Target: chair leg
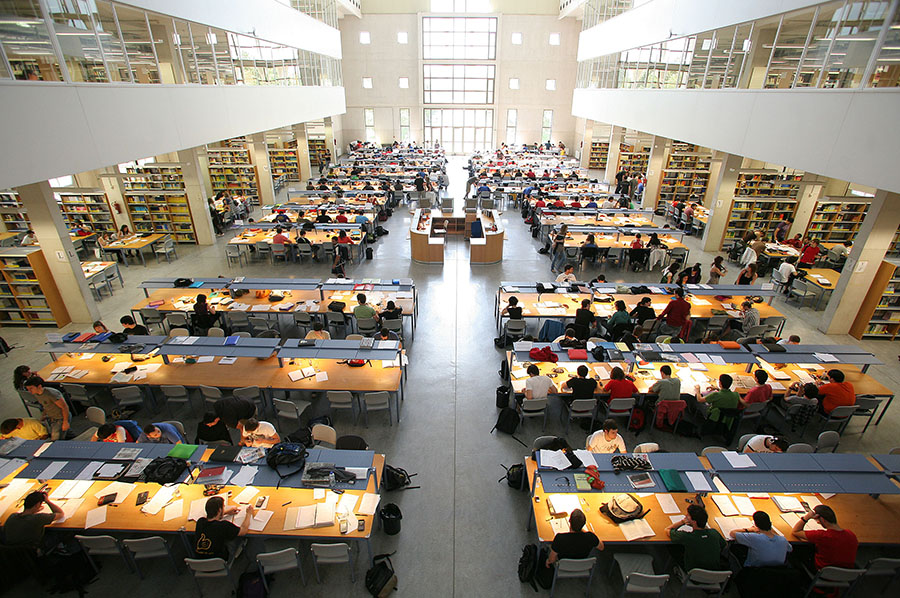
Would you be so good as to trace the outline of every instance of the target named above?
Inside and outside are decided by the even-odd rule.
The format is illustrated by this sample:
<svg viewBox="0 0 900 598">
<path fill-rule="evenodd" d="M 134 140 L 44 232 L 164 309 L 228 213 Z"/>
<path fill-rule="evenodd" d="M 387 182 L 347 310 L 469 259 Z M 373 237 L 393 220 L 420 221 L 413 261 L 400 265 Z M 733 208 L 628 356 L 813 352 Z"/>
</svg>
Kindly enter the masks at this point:
<svg viewBox="0 0 900 598">
<path fill-rule="evenodd" d="M 313 561 L 316 578 L 318 584 L 321 584 L 321 581 L 316 558 L 314 554 L 313 556 Z"/>
</svg>

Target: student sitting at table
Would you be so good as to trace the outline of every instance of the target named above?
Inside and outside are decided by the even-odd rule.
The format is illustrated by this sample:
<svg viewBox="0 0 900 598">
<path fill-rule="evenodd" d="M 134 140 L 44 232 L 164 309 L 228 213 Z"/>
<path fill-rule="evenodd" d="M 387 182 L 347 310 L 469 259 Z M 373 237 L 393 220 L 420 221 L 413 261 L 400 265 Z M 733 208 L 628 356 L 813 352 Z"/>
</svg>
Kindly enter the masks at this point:
<svg viewBox="0 0 900 598">
<path fill-rule="evenodd" d="M 91 438 L 91 442 L 125 443 L 123 442 L 136 442 L 136 437 L 124 426 L 119 424 L 123 422 L 117 422 L 113 423 L 107 423 L 100 426 Z"/>
<path fill-rule="evenodd" d="M 787 345 L 795 345 L 800 344 L 801 340 L 800 336 L 796 335 L 790 335 L 788 338 L 777 341 L 777 344 L 782 346 Z"/>
<path fill-rule="evenodd" d="M 729 319 L 723 330 L 723 336 L 734 331 L 740 331 L 738 338 L 741 332 L 745 337 L 748 337 L 751 329 L 760 325 L 760 315 L 758 309 L 749 301 L 744 301 L 741 305 L 741 319 Z"/>
<path fill-rule="evenodd" d="M 561 348 L 585 348 L 585 341 L 577 337 L 576 330 L 572 326 L 568 326 L 565 330 L 564 334 L 560 337 L 557 337 L 553 342 L 558 343 Z"/>
<path fill-rule="evenodd" d="M 140 443 L 156 443 L 179 444 L 185 442 L 184 438 L 178 430 L 173 424 L 165 422 L 159 422 L 157 423 L 149 423 L 144 426 L 142 432 L 137 441 Z"/>
<path fill-rule="evenodd" d="M 594 313 L 591 300 L 586 298 L 581 301 L 580 307 L 576 310 L 573 324 L 576 334 L 579 338 L 586 339 L 589 337 L 597 319 Z"/>
<path fill-rule="evenodd" d="M 291 243 L 289 236 L 285 235 L 281 226 L 277 226 L 275 229 L 275 234 L 272 239 L 272 244 L 290 245 Z"/>
<path fill-rule="evenodd" d="M 625 343 L 629 349 L 633 349 L 633 348 L 636 343 L 640 343 L 644 333 L 644 329 L 640 325 L 636 325 L 631 332 L 627 332 L 620 338 L 619 342 Z"/>
<path fill-rule="evenodd" d="M 338 214 L 335 218 L 335 222 L 340 223 L 348 223 L 348 219 L 346 215 L 345 210 L 339 210 Z"/>
<path fill-rule="evenodd" d="M 797 234 L 791 239 L 789 239 L 784 242 L 785 244 L 798 249 L 802 248 L 803 243 L 801 234 Z"/>
<path fill-rule="evenodd" d="M 792 532 L 796 538 L 811 543 L 815 549 L 814 565 L 817 571 L 829 566 L 848 568 L 856 568 L 856 560 L 859 541 L 855 533 L 839 526 L 834 511 L 831 507 L 821 504 L 814 507 L 813 511 L 803 514 L 793 527 Z M 805 525 L 811 520 L 815 520 L 825 530 L 804 530 Z"/>
<path fill-rule="evenodd" d="M 630 244 L 631 249 L 641 249 L 644 247 L 643 243 L 641 239 L 641 234 L 637 233 L 634 238 Z"/>
<path fill-rule="evenodd" d="M 813 238 L 801 250 L 801 254 L 798 261 L 798 266 L 801 268 L 811 268 L 815 262 L 820 252 L 819 241 L 817 238 Z"/>
<path fill-rule="evenodd" d="M 753 515 L 754 525 L 748 528 L 730 530 L 729 537 L 739 545 L 747 547 L 747 556 L 744 562 L 743 567 L 777 567 L 785 565 L 787 554 L 792 551 L 792 546 L 783 536 L 773 529 L 770 517 L 765 511 L 756 511 Z"/>
<path fill-rule="evenodd" d="M 639 392 L 635 384 L 632 376 L 626 376 L 621 367 L 616 366 L 611 369 L 610 379 L 604 387 L 604 392 L 608 393 L 610 401 L 617 398 L 630 398 Z"/>
<path fill-rule="evenodd" d="M 616 421 L 610 418 L 604 421 L 601 429 L 596 431 L 587 438 L 586 443 L 586 450 L 595 453 L 626 453 L 626 448 L 624 440 L 618 432 L 618 427 Z"/>
<path fill-rule="evenodd" d="M 149 333 L 145 326 L 137 324 L 132 316 L 127 315 L 120 318 L 120 322 L 123 326 L 123 331 L 127 336 L 142 335 L 149 335 Z"/>
<path fill-rule="evenodd" d="M 518 305 L 518 297 L 512 296 L 508 299 L 508 303 L 501 311 L 501 317 L 506 316 L 517 321 L 522 319 L 522 307 Z"/>
<path fill-rule="evenodd" d="M 194 443 L 198 444 L 223 443 L 232 444 L 232 440 L 227 427 L 223 421 L 213 412 L 206 412 L 198 423 L 196 431 Z"/>
<path fill-rule="evenodd" d="M 853 406 L 856 402 L 856 395 L 852 384 L 845 381 L 845 375 L 843 371 L 836 369 L 832 369 L 827 372 L 826 378 L 828 382 L 824 383 L 820 379 L 818 389 L 819 411 L 825 415 L 830 414 L 836 407 L 843 406 Z"/>
<path fill-rule="evenodd" d="M 585 365 L 579 365 L 577 369 L 577 377 L 571 377 L 560 385 L 561 392 L 571 391 L 571 395 L 562 395 L 563 400 L 570 404 L 573 401 L 579 399 L 593 399 L 598 383 L 595 379 L 587 377 L 590 369 Z"/>
<path fill-rule="evenodd" d="M 705 508 L 696 504 L 692 504 L 687 507 L 687 515 L 682 519 L 674 522 L 664 529 L 673 543 L 684 547 L 683 556 L 678 564 L 683 566 L 684 571 L 699 568 L 716 571 L 723 570 L 722 554 L 727 544 L 725 540 L 717 530 L 708 528 L 708 514 Z M 691 531 L 681 531 L 680 527 L 685 526 L 691 527 Z"/>
<path fill-rule="evenodd" d="M 629 312 L 629 316 L 636 322 L 642 323 L 648 320 L 652 320 L 656 318 L 656 314 L 652 307 L 652 301 L 651 297 L 646 296 L 641 298 L 636 306 Z"/>
<path fill-rule="evenodd" d="M 599 248 L 597 244 L 593 233 L 589 233 L 581 247 L 582 261 L 587 261 L 591 263 L 595 263 L 599 253 Z"/>
<path fill-rule="evenodd" d="M 660 379 L 651 386 L 649 390 L 649 394 L 657 394 L 660 401 L 680 400 L 681 380 L 676 377 L 672 377 L 672 371 L 671 366 L 667 365 L 660 366 Z"/>
<path fill-rule="evenodd" d="M 27 440 L 48 439 L 50 436 L 47 430 L 39 420 L 30 418 L 13 418 L 4 420 L 0 426 L 0 439 L 19 438 Z"/>
<path fill-rule="evenodd" d="M 616 341 L 631 325 L 631 320 L 624 300 L 618 300 L 614 303 L 616 310 L 607 320 L 605 326 L 608 330 L 609 338 Z"/>
<path fill-rule="evenodd" d="M 110 332 L 108 328 L 104 325 L 102 321 L 98 320 L 92 323 L 92 327 L 95 333 L 99 333 L 98 334 Z"/>
<path fill-rule="evenodd" d="M 313 321 L 311 329 L 307 333 L 304 338 L 310 340 L 331 340 L 330 332 L 324 329 L 323 323 L 319 321 Z"/>
<path fill-rule="evenodd" d="M 555 282 L 563 283 L 576 282 L 577 278 L 574 274 L 574 265 L 570 264 L 566 264 L 562 273 L 557 276 Z"/>
<path fill-rule="evenodd" d="M 601 552 L 604 548 L 604 544 L 593 532 L 584 530 L 586 518 L 583 512 L 579 509 L 574 509 L 571 513 L 569 519 L 570 532 L 557 533 L 552 542 L 549 554 L 544 567 L 549 568 L 560 559 L 583 559 L 588 557 L 595 548 Z"/>
<path fill-rule="evenodd" d="M 784 438 L 763 434 L 759 434 L 750 438 L 744 447 L 742 452 L 747 453 L 784 453 L 790 444 Z"/>
<path fill-rule="evenodd" d="M 529 376 L 525 383 L 524 400 L 542 399 L 547 398 L 548 394 L 556 394 L 558 390 L 550 377 L 541 374 L 538 366 L 534 364 L 530 364 L 526 371 Z"/>
<path fill-rule="evenodd" d="M 228 564 L 237 556 L 237 550 L 229 550 L 229 547 L 238 548 L 232 544 L 237 538 L 246 535 L 255 514 L 254 508 L 250 504 L 246 505 L 246 514 L 240 527 L 229 521 L 223 520 L 224 516 L 238 513 L 243 507 L 230 507 L 226 509 L 223 497 L 219 496 L 213 496 L 206 501 L 205 506 L 206 517 L 202 517 L 197 520 L 194 535 L 194 554 L 201 559 L 220 558 Z"/>
<path fill-rule="evenodd" d="M 353 243 L 352 239 L 350 238 L 345 230 L 340 230 L 338 233 L 337 243 L 341 244 L 352 245 Z"/>
<path fill-rule="evenodd" d="M 238 421 L 238 429 L 241 434 L 240 446 L 251 447 L 270 447 L 280 442 L 280 438 L 275 428 L 271 423 L 253 418 Z"/>
<path fill-rule="evenodd" d="M 387 301 L 385 309 L 380 313 L 380 318 L 383 320 L 398 320 L 402 318 L 402 307 L 395 304 L 396 303 L 392 300 Z"/>
<path fill-rule="evenodd" d="M 598 208 L 598 205 L 595 199 L 596 198 L 591 197 L 589 202 L 587 203 L 585 207 L 587 208 L 591 208 L 595 209 Z"/>
<path fill-rule="evenodd" d="M 366 294 L 360 293 L 357 296 L 358 305 L 353 308 L 353 314 L 356 319 L 368 319 L 370 318 L 378 321 L 379 317 L 375 310 L 371 305 L 367 304 Z"/>
<path fill-rule="evenodd" d="M 731 389 L 733 382 L 732 376 L 728 374 L 721 374 L 719 377 L 719 384 L 718 388 L 711 386 L 707 388 L 706 394 L 703 394 L 698 384 L 695 389 L 696 398 L 698 403 L 705 403 L 709 405 L 708 420 L 714 422 L 720 423 L 729 428 L 731 427 L 733 418 L 730 416 L 722 416 L 720 409 L 735 409 L 739 407 L 740 395 Z"/>
<path fill-rule="evenodd" d="M 216 313 L 214 307 L 207 302 L 207 296 L 201 293 L 197 295 L 193 310 L 194 322 L 199 329 L 207 330 L 218 323 L 220 318 L 220 314 Z"/>
<path fill-rule="evenodd" d="M 30 246 L 36 244 L 37 240 L 35 234 L 33 230 L 29 229 L 23 237 L 20 244 L 22 246 Z"/>
<path fill-rule="evenodd" d="M 662 321 L 660 326 L 659 333 L 663 335 L 680 335 L 682 331 L 685 327 L 690 317 L 691 304 L 684 299 L 684 292 L 683 288 L 679 287 L 674 290 L 674 296 L 666 306 L 657 319 Z"/>
<path fill-rule="evenodd" d="M 753 285 L 756 281 L 758 277 L 757 269 L 757 265 L 755 262 L 747 265 L 740 271 L 735 284 L 740 285 Z"/>
<path fill-rule="evenodd" d="M 19 546 L 34 549 L 40 548 L 44 539 L 44 527 L 66 518 L 63 509 L 49 500 L 47 493 L 40 491 L 31 491 L 22 501 L 23 511 L 12 513 L 7 519 L 4 526 L 4 544 L 11 546 Z M 41 512 L 45 503 L 51 512 Z"/>
<path fill-rule="evenodd" d="M 329 217 L 324 209 L 321 209 L 318 214 L 315 221 L 317 223 L 331 223 L 332 221 L 330 217 Z"/>
<path fill-rule="evenodd" d="M 767 383 L 769 376 L 768 372 L 763 369 L 757 369 L 753 374 L 757 384 L 747 392 L 740 402 L 741 407 L 758 402 L 769 402 L 772 398 L 772 388 Z"/>
<path fill-rule="evenodd" d="M 678 268 L 679 264 L 676 262 L 672 262 L 663 272 L 660 281 L 661 284 L 677 284 Z"/>
<path fill-rule="evenodd" d="M 666 255 L 666 251 L 664 246 L 657 233 L 652 233 L 646 245 L 646 247 L 650 250 L 648 264 L 648 269 L 652 271 L 657 263 L 662 264 Z"/>
</svg>

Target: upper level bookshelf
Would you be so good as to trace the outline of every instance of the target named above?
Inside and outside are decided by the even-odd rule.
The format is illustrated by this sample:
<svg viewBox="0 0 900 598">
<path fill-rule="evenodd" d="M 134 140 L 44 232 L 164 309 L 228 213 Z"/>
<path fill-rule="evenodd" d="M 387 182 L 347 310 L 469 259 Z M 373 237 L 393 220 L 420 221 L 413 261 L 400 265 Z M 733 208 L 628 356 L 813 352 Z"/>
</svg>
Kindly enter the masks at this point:
<svg viewBox="0 0 900 598">
<path fill-rule="evenodd" d="M 595 169 L 605 169 L 607 165 L 608 154 L 609 146 L 609 142 L 592 141 L 590 151 L 588 163 L 588 168 Z"/>
<path fill-rule="evenodd" d="M 154 163 L 138 167 L 129 167 L 122 177 L 125 201 L 134 229 L 135 233 L 151 233 L 170 234 L 177 243 L 196 243 L 197 241 L 183 176 L 182 166 L 178 163 Z"/>
<path fill-rule="evenodd" d="M 17 192 L 8 190 L 0 192 L 0 219 L 2 219 L 6 232 L 24 232 L 30 229 L 30 221 Z"/>
<path fill-rule="evenodd" d="M 834 242 L 853 241 L 864 219 L 871 202 L 862 197 L 854 196 L 839 196 L 837 197 L 827 197 L 817 202 L 807 229 L 807 236 L 819 239 L 824 242 Z"/>
<path fill-rule="evenodd" d="M 749 230 L 763 230 L 768 238 L 774 237 L 774 229 L 783 215 L 788 218 L 793 218 L 797 208 L 797 199 L 803 174 L 791 174 L 775 172 L 768 170 L 742 170 L 738 177 L 727 229 L 724 238 L 725 242 L 740 237 Z"/>
<path fill-rule="evenodd" d="M 213 192 L 225 191 L 236 196 L 257 196 L 259 187 L 256 168 L 251 162 L 249 149 L 233 147 L 231 148 L 208 148 L 207 153 L 209 164 L 209 171 Z"/>
<path fill-rule="evenodd" d="M 625 170 L 629 172 L 633 172 L 646 173 L 649 161 L 650 148 L 646 146 L 641 147 L 637 147 L 625 144 L 620 144 L 620 150 L 618 167 L 617 171 Z"/>
<path fill-rule="evenodd" d="M 38 247 L 12 247 L 0 249 L 0 325 L 48 325 L 62 327 L 69 324 L 71 320 L 42 250 Z"/>
<path fill-rule="evenodd" d="M 70 229 L 84 227 L 96 233 L 111 232 L 116 232 L 116 225 L 111 212 L 107 196 L 102 190 L 96 189 L 62 188 L 55 188 L 54 192 L 64 219 Z"/>
<path fill-rule="evenodd" d="M 665 195 L 669 201 L 679 199 L 687 201 L 693 196 L 702 201 L 709 183 L 711 155 L 686 151 L 684 152 L 674 152 L 669 154 L 660 184 L 660 196 Z"/>
</svg>

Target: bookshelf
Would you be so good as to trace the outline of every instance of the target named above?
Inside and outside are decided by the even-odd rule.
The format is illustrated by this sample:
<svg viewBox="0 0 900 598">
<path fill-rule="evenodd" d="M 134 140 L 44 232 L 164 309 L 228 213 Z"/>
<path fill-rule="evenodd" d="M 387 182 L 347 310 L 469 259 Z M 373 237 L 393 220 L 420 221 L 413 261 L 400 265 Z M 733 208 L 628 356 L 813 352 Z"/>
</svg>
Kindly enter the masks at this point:
<svg viewBox="0 0 900 598">
<path fill-rule="evenodd" d="M 900 330 L 900 261 L 894 260 L 886 260 L 881 263 L 870 288 L 863 301 L 859 311 L 849 331 L 850 335 L 861 340 L 865 338 L 895 340 Z"/>
<path fill-rule="evenodd" d="M 323 157 L 327 161 L 331 161 L 331 153 L 330 149 L 326 147 L 326 140 L 323 138 L 311 138 L 307 141 L 311 165 L 318 165 Z"/>
<path fill-rule="evenodd" d="M 689 143 L 678 141 L 672 141 L 672 152 L 676 153 L 697 152 L 698 146 Z"/>
<path fill-rule="evenodd" d="M 174 241 L 181 243 L 197 243 L 196 236 L 185 187 L 181 164 L 175 163 L 155 163 L 139 167 L 130 167 L 122 177 L 124 189 L 123 195 L 135 233 L 152 233 L 171 234 Z"/>
<path fill-rule="evenodd" d="M 112 215 L 107 196 L 103 191 L 97 190 L 72 188 L 67 190 L 54 190 L 63 218 L 70 230 L 84 226 L 95 233 L 116 232 L 116 225 Z"/>
<path fill-rule="evenodd" d="M 669 153 L 660 184 L 660 195 L 665 194 L 670 200 L 679 199 L 686 201 L 695 194 L 701 202 L 704 198 L 709 182 L 711 156 L 694 152 L 685 151 Z"/>
<path fill-rule="evenodd" d="M 896 258 L 900 257 L 900 229 L 898 229 L 893 238 L 892 242 L 887 251 L 887 257 L 892 258 Z"/>
<path fill-rule="evenodd" d="M 769 170 L 742 170 L 739 174 L 729 219 L 729 223 L 724 236 L 725 241 L 741 237 L 749 230 L 763 230 L 770 238 L 774 236 L 774 229 L 783 214 L 792 219 L 797 209 L 797 198 L 803 175 L 775 173 Z"/>
<path fill-rule="evenodd" d="M 2 219 L 6 232 L 26 232 L 30 227 L 30 221 L 17 193 L 13 191 L 4 191 L 0 193 L 0 219 Z"/>
<path fill-rule="evenodd" d="M 607 142 L 592 141 L 589 155 L 588 168 L 595 169 L 605 169 L 607 165 L 609 143 Z"/>
<path fill-rule="evenodd" d="M 299 181 L 301 178 L 296 140 L 286 142 L 280 147 L 273 145 L 268 145 L 268 154 L 272 178 L 276 180 L 283 176 L 290 180 L 295 180 Z"/>
<path fill-rule="evenodd" d="M 807 230 L 807 236 L 813 237 L 825 242 L 834 242 L 853 241 L 864 219 L 871 202 L 856 196 L 843 196 L 839 197 L 827 197 L 817 202 L 815 209 L 811 217 Z"/>
<path fill-rule="evenodd" d="M 209 170 L 212 187 L 214 194 L 223 191 L 235 196 L 258 196 L 258 178 L 255 166 L 251 163 L 249 149 L 233 147 L 231 148 L 208 148 L 207 153 L 209 164 Z"/>
<path fill-rule="evenodd" d="M 645 146 L 638 148 L 630 145 L 622 144 L 620 146 L 619 162 L 617 171 L 625 170 L 629 172 L 635 172 L 646 173 L 649 161 L 650 148 Z"/>
<path fill-rule="evenodd" d="M 43 253 L 39 247 L 12 247 L 0 250 L 0 325 L 22 325 L 26 326 L 47 325 L 62 327 L 72 322 Z"/>
</svg>

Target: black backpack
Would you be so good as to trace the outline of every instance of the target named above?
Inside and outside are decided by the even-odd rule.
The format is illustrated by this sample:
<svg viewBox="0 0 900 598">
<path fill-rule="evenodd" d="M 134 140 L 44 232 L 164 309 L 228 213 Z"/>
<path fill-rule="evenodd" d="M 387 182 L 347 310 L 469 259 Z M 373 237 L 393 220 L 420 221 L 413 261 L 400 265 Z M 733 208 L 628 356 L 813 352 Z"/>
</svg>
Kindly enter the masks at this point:
<svg viewBox="0 0 900 598">
<path fill-rule="evenodd" d="M 509 387 L 502 385 L 497 387 L 496 392 L 496 406 L 500 409 L 504 409 L 509 407 L 510 391 Z"/>
<path fill-rule="evenodd" d="M 382 481 L 385 491 L 412 489 L 420 488 L 420 486 L 410 486 L 411 482 L 411 478 L 418 474 L 410 474 L 404 469 L 385 464 Z"/>
<path fill-rule="evenodd" d="M 276 473 L 279 477 L 279 481 L 275 488 L 279 487 L 282 480 L 303 470 L 308 453 L 304 445 L 297 443 L 281 442 L 271 447 L 266 454 L 266 462 Z M 286 474 L 282 474 L 277 467 L 285 465 L 296 465 L 296 469 Z"/>
<path fill-rule="evenodd" d="M 525 490 L 524 481 L 525 473 L 524 466 L 520 463 L 507 467 L 501 464 L 501 465 L 506 470 L 506 474 L 498 480 L 498 483 L 506 480 L 509 487 L 519 490 Z"/>
<path fill-rule="evenodd" d="M 529 544 L 524 547 L 518 563 L 518 577 L 521 583 L 529 583 L 536 592 L 537 588 L 535 582 L 535 575 L 538 565 L 538 556 L 539 552 L 536 544 Z"/>
<path fill-rule="evenodd" d="M 142 472 L 143 481 L 148 482 L 153 482 L 161 484 L 168 484 L 178 482 L 188 467 L 187 461 L 173 457 L 159 457 L 152 460 Z"/>
<path fill-rule="evenodd" d="M 511 437 L 524 446 L 528 446 L 526 444 L 514 436 L 520 422 L 519 416 L 515 409 L 508 407 L 506 407 L 501 409 L 495 426 L 492 428 L 491 433 L 496 429 L 500 432 L 511 435 Z"/>
<path fill-rule="evenodd" d="M 378 598 L 384 598 L 397 588 L 397 579 L 390 558 L 393 553 L 376 555 L 373 559 L 373 566 L 366 572 L 365 583 L 365 587 L 370 594 Z"/>
</svg>

